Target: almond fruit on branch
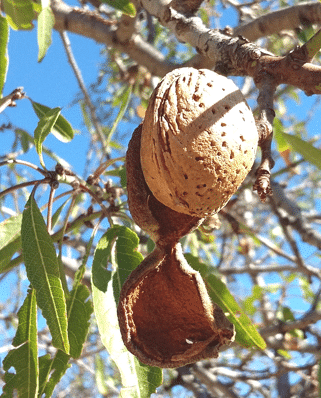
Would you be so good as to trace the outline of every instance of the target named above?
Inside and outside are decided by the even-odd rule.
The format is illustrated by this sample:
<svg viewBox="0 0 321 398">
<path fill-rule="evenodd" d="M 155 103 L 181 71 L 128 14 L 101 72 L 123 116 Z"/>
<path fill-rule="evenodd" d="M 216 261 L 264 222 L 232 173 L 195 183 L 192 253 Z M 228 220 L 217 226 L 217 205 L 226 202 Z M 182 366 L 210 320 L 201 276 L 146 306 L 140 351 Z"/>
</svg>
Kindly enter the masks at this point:
<svg viewBox="0 0 321 398">
<path fill-rule="evenodd" d="M 149 365 L 163 367 L 178 367 L 201 359 L 217 357 L 220 347 L 234 340 L 234 328 L 220 307 L 211 302 L 201 275 L 189 266 L 184 257 L 179 242 L 180 238 L 198 227 L 205 217 L 217 213 L 236 191 L 252 167 L 255 157 L 258 141 L 258 134 L 252 113 L 240 91 L 232 81 L 211 71 L 182 68 L 167 74 L 155 90 L 150 100 L 143 124 L 134 131 L 126 156 L 128 203 L 133 218 L 138 225 L 149 234 L 156 244 L 154 251 L 133 271 L 122 287 L 118 308 L 118 316 L 122 337 L 127 348 L 143 362 Z"/>
</svg>

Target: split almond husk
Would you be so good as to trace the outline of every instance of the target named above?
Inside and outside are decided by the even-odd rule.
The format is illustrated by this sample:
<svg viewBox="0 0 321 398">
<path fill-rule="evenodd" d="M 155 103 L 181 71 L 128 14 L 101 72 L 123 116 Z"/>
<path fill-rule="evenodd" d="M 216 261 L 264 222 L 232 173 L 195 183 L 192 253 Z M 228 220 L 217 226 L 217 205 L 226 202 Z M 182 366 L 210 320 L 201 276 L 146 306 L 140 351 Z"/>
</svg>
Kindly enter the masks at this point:
<svg viewBox="0 0 321 398">
<path fill-rule="evenodd" d="M 141 151 L 141 165 L 147 185 L 159 201 L 177 212 L 199 217 L 204 217 L 219 211 L 236 191 L 252 167 L 255 157 L 258 141 L 258 134 L 252 113 L 243 95 L 233 81 L 210 70 L 198 70 L 191 68 L 180 68 L 166 75 L 155 90 L 150 100 L 143 124 Z"/>
<path fill-rule="evenodd" d="M 192 269 L 186 261 L 182 253 L 180 243 L 173 246 L 157 246 L 154 250 L 131 274 L 123 286 L 121 292 L 118 310 L 120 328 L 123 340 L 127 348 L 142 362 L 149 365 L 167 368 L 179 367 L 203 359 L 217 357 L 221 346 L 230 343 L 234 338 L 234 328 L 220 308 L 211 302 L 204 283 L 199 273 Z"/>
</svg>

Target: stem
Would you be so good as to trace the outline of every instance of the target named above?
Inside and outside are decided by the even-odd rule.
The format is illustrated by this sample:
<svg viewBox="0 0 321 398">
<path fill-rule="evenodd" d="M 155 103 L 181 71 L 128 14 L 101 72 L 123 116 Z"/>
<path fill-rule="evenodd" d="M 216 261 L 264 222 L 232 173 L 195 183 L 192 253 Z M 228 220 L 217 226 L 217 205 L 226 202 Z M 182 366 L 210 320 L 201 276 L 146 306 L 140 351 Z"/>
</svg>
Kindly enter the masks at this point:
<svg viewBox="0 0 321 398">
<path fill-rule="evenodd" d="M 68 32 L 64 31 L 59 33 L 62 40 L 67 56 L 69 62 L 72 68 L 76 78 L 79 86 L 83 94 L 86 105 L 89 109 L 93 125 L 94 125 L 97 135 L 99 136 L 102 147 L 106 157 L 107 155 L 106 139 L 102 129 L 101 125 L 97 116 L 95 107 L 91 101 L 90 97 L 86 88 L 82 75 L 72 51 L 70 41 L 67 33 Z"/>
</svg>

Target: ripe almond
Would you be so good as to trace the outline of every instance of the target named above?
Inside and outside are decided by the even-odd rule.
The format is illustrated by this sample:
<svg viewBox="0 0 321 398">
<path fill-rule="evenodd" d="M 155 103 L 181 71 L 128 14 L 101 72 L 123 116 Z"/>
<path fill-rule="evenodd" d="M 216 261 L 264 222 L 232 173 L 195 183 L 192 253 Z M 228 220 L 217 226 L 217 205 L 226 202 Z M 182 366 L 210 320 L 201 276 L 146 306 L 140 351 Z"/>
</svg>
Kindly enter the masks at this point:
<svg viewBox="0 0 321 398">
<path fill-rule="evenodd" d="M 242 93 L 231 80 L 212 71 L 189 68 L 181 68 L 167 74 L 156 88 L 150 100 L 143 124 L 141 146 L 141 165 L 146 182 L 149 188 L 160 202 L 177 212 L 199 217 L 205 217 L 217 212 L 224 206 L 239 187 L 252 167 L 255 157 L 258 141 L 258 134 L 252 113 Z"/>
</svg>

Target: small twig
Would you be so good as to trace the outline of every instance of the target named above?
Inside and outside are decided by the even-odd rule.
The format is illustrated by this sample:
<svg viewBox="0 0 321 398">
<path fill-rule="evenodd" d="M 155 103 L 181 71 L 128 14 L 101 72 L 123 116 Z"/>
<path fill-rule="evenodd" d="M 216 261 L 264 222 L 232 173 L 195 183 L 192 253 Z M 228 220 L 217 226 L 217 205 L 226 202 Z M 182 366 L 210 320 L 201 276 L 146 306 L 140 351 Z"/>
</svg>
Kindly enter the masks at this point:
<svg viewBox="0 0 321 398">
<path fill-rule="evenodd" d="M 42 180 L 35 181 L 37 182 L 35 184 L 30 195 L 33 199 L 35 195 L 35 193 L 36 191 L 39 186 L 40 185 L 44 183 L 48 183 L 52 180 L 51 179 L 50 177 L 47 177 Z"/>
<path fill-rule="evenodd" d="M 35 180 L 27 182 L 22 183 L 8 188 L 0 193 L 0 198 L 18 189 L 33 185 L 35 185 L 35 187 L 33 188 L 33 192 L 34 190 L 40 184 L 46 183 L 50 181 L 50 178 L 46 177 L 45 179 L 39 180 Z"/>
<path fill-rule="evenodd" d="M 92 181 L 95 182 L 99 177 L 109 166 L 118 161 L 124 161 L 125 159 L 125 157 L 119 157 L 117 158 L 116 158 L 109 160 L 106 161 L 100 165 L 99 166 L 92 175 Z"/>
<path fill-rule="evenodd" d="M 51 234 L 52 224 L 52 207 L 54 196 L 55 190 L 58 188 L 59 184 L 56 180 L 52 180 L 50 184 L 51 188 L 48 202 L 47 221 L 47 229 L 49 234 Z"/>
<path fill-rule="evenodd" d="M 71 47 L 70 41 L 66 31 L 60 32 L 60 34 L 67 56 L 69 62 L 73 70 L 79 86 L 83 94 L 86 105 L 89 109 L 93 125 L 94 125 L 96 132 L 99 137 L 103 150 L 103 151 L 107 156 L 106 138 L 103 132 L 101 125 L 97 116 L 95 107 L 92 102 L 90 98 L 89 94 L 87 90 L 80 70 L 74 57 Z"/>
<path fill-rule="evenodd" d="M 16 159 L 10 159 L 0 162 L 0 167 L 4 165 L 6 165 L 13 164 L 13 163 L 26 166 L 32 168 L 37 171 L 39 172 L 46 177 L 48 174 L 48 172 L 37 166 L 29 162 Z"/>
<path fill-rule="evenodd" d="M 272 190 L 270 184 L 271 169 L 273 168 L 274 164 L 271 153 L 271 145 L 273 133 L 273 121 L 275 114 L 273 107 L 273 97 L 275 92 L 276 86 L 273 78 L 263 72 L 262 75 L 257 78 L 255 82 L 259 90 L 258 102 L 259 108 L 259 115 L 256 121 L 259 135 L 259 140 L 258 144 L 261 148 L 261 163 L 256 172 L 256 180 L 252 189 L 257 191 L 261 201 L 264 202 L 268 196 L 272 195 Z"/>
<path fill-rule="evenodd" d="M 19 87 L 14 90 L 8 95 L 0 99 L 0 113 L 1 113 L 8 107 L 12 107 L 16 106 L 16 105 L 15 101 L 18 100 L 22 99 L 26 97 L 24 92 L 23 91 L 23 87 Z"/>
</svg>

